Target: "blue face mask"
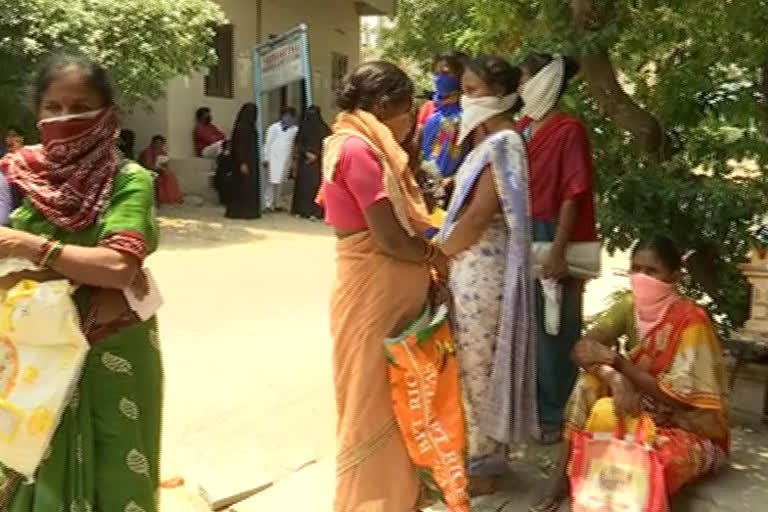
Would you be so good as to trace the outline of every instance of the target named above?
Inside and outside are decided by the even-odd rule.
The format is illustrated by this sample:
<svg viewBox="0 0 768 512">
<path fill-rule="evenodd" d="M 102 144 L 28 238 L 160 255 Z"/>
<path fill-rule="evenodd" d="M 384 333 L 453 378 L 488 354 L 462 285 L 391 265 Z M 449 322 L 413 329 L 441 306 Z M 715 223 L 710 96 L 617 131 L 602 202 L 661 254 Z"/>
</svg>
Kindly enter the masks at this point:
<svg viewBox="0 0 768 512">
<path fill-rule="evenodd" d="M 434 76 L 435 98 L 439 99 L 443 99 L 447 97 L 458 93 L 460 88 L 459 79 L 453 75 L 445 73 L 439 73 Z"/>
</svg>

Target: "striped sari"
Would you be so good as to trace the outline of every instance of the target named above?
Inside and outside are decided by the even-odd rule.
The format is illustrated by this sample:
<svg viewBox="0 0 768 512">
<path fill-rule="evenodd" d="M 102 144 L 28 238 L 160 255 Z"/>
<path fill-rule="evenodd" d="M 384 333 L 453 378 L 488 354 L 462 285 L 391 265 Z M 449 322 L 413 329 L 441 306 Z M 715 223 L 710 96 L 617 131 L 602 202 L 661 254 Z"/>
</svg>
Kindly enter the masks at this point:
<svg viewBox="0 0 768 512">
<path fill-rule="evenodd" d="M 718 469 L 727 458 L 730 438 L 727 405 L 725 399 L 724 368 L 719 343 L 706 312 L 691 302 L 682 298 L 669 310 L 664 321 L 640 341 L 635 326 L 635 313 L 632 296 L 629 294 L 601 316 L 597 328 L 616 337 L 627 336 L 629 357 L 633 364 L 656 377 L 663 392 L 675 399 L 688 405 L 688 409 L 674 408 L 653 400 L 649 397 L 643 396 L 644 414 L 652 419 L 652 431 L 648 432 L 664 467 L 668 492 L 671 496 L 685 485 Z M 567 407 L 565 437 L 569 438 L 576 429 L 593 432 L 613 432 L 617 421 L 608 389 L 597 377 L 584 373 L 578 380 Z M 631 424 L 625 428 L 630 431 L 635 427 Z"/>
</svg>

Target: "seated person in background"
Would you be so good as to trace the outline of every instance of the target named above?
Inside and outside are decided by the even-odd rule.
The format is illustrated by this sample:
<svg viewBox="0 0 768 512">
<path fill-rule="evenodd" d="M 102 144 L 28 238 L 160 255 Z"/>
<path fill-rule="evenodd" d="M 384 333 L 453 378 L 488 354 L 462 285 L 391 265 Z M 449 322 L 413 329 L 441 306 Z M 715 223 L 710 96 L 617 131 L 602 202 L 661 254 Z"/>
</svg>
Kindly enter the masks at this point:
<svg viewBox="0 0 768 512">
<path fill-rule="evenodd" d="M 183 195 L 176 176 L 168 167 L 169 160 L 166 149 L 166 140 L 162 135 L 157 135 L 152 138 L 151 144 L 140 154 L 139 163 L 145 168 L 154 172 L 157 176 L 155 182 L 157 200 L 160 205 L 169 204 L 179 204 L 183 202 Z"/>
<path fill-rule="evenodd" d="M 19 129 L 13 128 L 9 128 L 7 132 L 5 140 L 5 144 L 0 148 L 0 157 L 4 157 L 6 154 L 11 154 L 21 149 L 24 145 L 24 138 Z"/>
<path fill-rule="evenodd" d="M 221 130 L 213 124 L 211 110 L 207 107 L 200 107 L 196 113 L 196 124 L 194 132 L 194 143 L 197 156 L 216 160 L 222 152 L 224 143 L 227 138 Z"/>
<path fill-rule="evenodd" d="M 648 419 L 647 438 L 654 445 L 663 466 L 668 495 L 673 495 L 685 485 L 719 469 L 729 456 L 730 435 L 724 381 L 724 366 L 720 345 L 707 313 L 692 301 L 677 294 L 677 283 L 681 276 L 681 253 L 672 240 L 662 235 L 638 242 L 632 251 L 631 272 L 632 291 L 605 312 L 594 327 L 575 346 L 573 358 L 583 371 L 576 384 L 566 410 L 565 442 L 559 466 L 554 470 L 544 499 L 531 511 L 555 511 L 568 495 L 568 463 L 572 456 L 570 440 L 575 432 L 614 432 L 619 418 L 626 420 L 625 432 L 635 432 L 639 418 Z M 626 338 L 626 358 L 618 353 L 619 338 Z"/>
</svg>

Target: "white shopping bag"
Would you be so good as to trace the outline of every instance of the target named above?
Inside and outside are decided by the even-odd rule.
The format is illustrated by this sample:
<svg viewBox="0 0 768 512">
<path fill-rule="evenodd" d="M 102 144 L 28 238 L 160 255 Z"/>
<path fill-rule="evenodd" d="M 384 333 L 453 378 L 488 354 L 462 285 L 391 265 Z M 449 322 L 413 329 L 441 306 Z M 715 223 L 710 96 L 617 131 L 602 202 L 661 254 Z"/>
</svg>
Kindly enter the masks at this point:
<svg viewBox="0 0 768 512">
<path fill-rule="evenodd" d="M 76 307 L 72 299 L 73 287 L 67 280 L 43 282 L 24 280 L 0 295 L 0 407 L 0 462 L 31 480 L 46 452 L 63 413 L 79 380 L 84 360 L 89 346 L 82 332 Z M 0 265 L 4 272 L 15 265 Z"/>
</svg>

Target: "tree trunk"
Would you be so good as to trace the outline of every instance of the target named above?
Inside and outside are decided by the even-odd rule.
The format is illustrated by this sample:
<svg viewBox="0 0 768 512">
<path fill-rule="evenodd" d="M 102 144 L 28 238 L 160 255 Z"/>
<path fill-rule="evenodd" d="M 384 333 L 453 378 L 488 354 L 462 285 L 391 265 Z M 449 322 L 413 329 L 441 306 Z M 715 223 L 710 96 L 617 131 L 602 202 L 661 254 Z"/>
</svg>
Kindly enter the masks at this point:
<svg viewBox="0 0 768 512">
<path fill-rule="evenodd" d="M 657 163 L 667 161 L 671 156 L 671 146 L 670 141 L 661 123 L 653 114 L 639 106 L 626 92 L 620 84 L 614 67 L 607 49 L 602 49 L 582 57 L 582 73 L 591 94 L 601 112 L 612 120 L 618 127 L 631 133 L 636 143 L 637 147 Z M 699 247 L 689 261 L 687 267 L 693 279 L 697 281 L 705 292 L 715 299 L 719 289 L 719 280 L 716 263 L 717 256 L 707 247 Z M 613 3 L 607 2 L 603 12 L 596 12 L 593 0 L 571 0 L 571 7 L 574 23 L 578 32 L 585 34 L 602 26 L 613 14 Z M 768 90 L 768 68 L 764 72 L 766 88 Z M 766 118 L 768 121 L 768 96 L 766 96 Z"/>
<path fill-rule="evenodd" d="M 652 114 L 638 105 L 624 90 L 619 81 L 607 50 L 603 49 L 584 56 L 581 61 L 582 73 L 592 96 L 601 112 L 615 122 L 618 127 L 631 133 L 639 149 L 648 155 L 653 161 L 660 162 L 667 160 L 671 155 L 671 145 L 659 120 Z M 603 24 L 606 17 L 605 12 L 601 17 L 594 11 L 593 0 L 570 0 L 573 18 L 577 31 L 584 34 Z"/>
<path fill-rule="evenodd" d="M 763 119 L 763 133 L 768 137 L 768 62 L 765 62 L 760 72 L 760 79 L 757 85 L 757 91 L 760 95 L 759 104 Z"/>
</svg>

